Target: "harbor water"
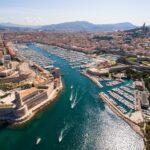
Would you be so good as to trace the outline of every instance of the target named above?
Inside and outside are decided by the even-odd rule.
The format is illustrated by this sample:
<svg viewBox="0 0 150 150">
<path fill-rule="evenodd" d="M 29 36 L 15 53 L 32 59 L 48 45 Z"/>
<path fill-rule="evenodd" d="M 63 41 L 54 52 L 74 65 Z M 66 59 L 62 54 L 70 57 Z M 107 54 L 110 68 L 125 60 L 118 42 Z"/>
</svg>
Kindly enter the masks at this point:
<svg viewBox="0 0 150 150">
<path fill-rule="evenodd" d="M 46 56 L 54 61 L 54 66 L 58 66 L 61 70 L 64 87 L 63 91 L 55 101 L 54 103 L 50 105 L 43 109 L 43 111 L 38 113 L 34 118 L 25 124 L 19 127 L 15 127 L 3 126 L 0 127 L 0 150 L 143 150 L 143 142 L 142 138 L 133 131 L 128 124 L 112 112 L 106 104 L 102 102 L 98 96 L 98 94 L 101 90 L 91 81 L 86 77 L 82 75 L 79 71 L 70 67 L 68 62 L 58 57 L 53 55 L 49 55 L 49 53 L 33 44 L 27 45 L 32 49 L 33 49 L 40 54 Z"/>
</svg>

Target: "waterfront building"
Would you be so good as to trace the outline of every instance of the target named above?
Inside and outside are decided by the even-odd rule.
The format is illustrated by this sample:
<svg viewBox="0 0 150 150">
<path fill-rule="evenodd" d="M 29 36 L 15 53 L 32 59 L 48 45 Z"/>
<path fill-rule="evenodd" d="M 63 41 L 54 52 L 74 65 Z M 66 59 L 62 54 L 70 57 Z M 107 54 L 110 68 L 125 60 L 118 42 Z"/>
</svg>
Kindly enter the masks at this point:
<svg viewBox="0 0 150 150">
<path fill-rule="evenodd" d="M 109 71 L 107 68 L 105 69 L 98 70 L 97 68 L 89 68 L 88 70 L 87 68 L 87 73 L 91 74 L 92 75 L 99 76 L 104 75 L 108 75 Z"/>
<path fill-rule="evenodd" d="M 32 63 L 25 59 L 20 60 L 22 61 L 17 61 L 18 59 L 15 60 L 15 61 L 10 58 L 13 57 L 8 54 L 4 56 L 4 65 L 0 67 L 0 87 L 2 91 L 0 93 L 0 121 L 2 120 L 11 123 L 22 123 L 28 120 L 29 119 L 38 111 L 43 107 L 49 103 L 56 97 L 58 93 L 62 88 L 62 86 L 60 72 L 59 68 L 53 68 L 52 72 L 47 71 L 37 64 L 36 63 Z M 19 54 L 16 58 L 19 57 L 20 59 L 20 55 Z M 3 91 L 5 90 L 6 92 Z"/>
</svg>

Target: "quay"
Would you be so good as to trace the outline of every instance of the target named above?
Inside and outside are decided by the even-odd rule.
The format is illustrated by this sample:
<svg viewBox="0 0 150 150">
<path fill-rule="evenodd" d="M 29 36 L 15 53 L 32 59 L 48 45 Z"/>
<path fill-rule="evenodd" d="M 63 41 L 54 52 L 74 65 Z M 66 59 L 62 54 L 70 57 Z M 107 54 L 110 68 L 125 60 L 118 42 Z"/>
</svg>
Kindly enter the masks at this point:
<svg viewBox="0 0 150 150">
<path fill-rule="evenodd" d="M 129 124 L 132 129 L 137 133 L 144 139 L 144 134 L 141 129 L 139 125 L 140 124 L 132 120 L 121 112 L 108 98 L 102 91 L 99 95 L 102 100 L 108 105 L 111 110 L 125 121 Z"/>
<path fill-rule="evenodd" d="M 59 88 L 58 86 L 56 89 L 55 89 L 49 94 L 47 99 L 46 99 L 42 102 L 32 108 L 33 109 L 28 110 L 27 114 L 25 115 L 23 120 L 19 119 L 21 118 L 18 119 L 14 122 L 9 122 L 12 123 L 13 125 L 17 125 L 22 124 L 28 121 L 34 117 L 37 112 L 38 114 L 38 112 L 43 110 L 47 105 L 49 105 L 54 102 L 59 95 L 63 88 L 63 85 L 61 81 Z"/>
<path fill-rule="evenodd" d="M 99 79 L 94 76 L 89 75 L 89 74 L 84 71 L 81 73 L 93 81 L 99 88 L 103 88 L 102 84 L 100 84 Z"/>
<path fill-rule="evenodd" d="M 44 69 L 43 64 L 41 66 L 39 63 L 44 61 L 44 57 L 43 57 L 32 52 L 27 55 L 23 55 L 23 53 L 19 54 L 20 48 L 16 47 L 15 52 L 13 51 L 14 47 L 11 49 L 13 56 L 8 50 L 7 55 L 5 54 L 2 55 L 3 59 L 2 65 L 0 67 L 0 89 L 1 87 L 0 94 L 0 121 L 5 122 L 7 122 L 11 124 L 15 124 L 15 125 L 24 123 L 29 120 L 39 111 L 43 108 L 50 103 L 52 103 L 59 94 L 62 91 L 63 87 L 60 70 L 61 69 L 53 67 L 49 70 Z M 34 53 L 37 58 L 38 58 L 34 63 L 33 60 L 29 59 L 30 54 L 30 58 L 34 58 Z M 49 64 L 48 60 L 46 60 L 46 64 L 48 62 Z"/>
</svg>

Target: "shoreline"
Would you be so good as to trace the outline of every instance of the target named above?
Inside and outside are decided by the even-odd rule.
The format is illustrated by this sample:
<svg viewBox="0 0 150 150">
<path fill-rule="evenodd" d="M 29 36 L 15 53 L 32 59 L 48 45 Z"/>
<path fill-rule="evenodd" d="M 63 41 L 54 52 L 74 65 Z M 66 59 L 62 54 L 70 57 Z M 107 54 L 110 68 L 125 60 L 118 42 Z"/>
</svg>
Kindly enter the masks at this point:
<svg viewBox="0 0 150 150">
<path fill-rule="evenodd" d="M 132 129 L 137 133 L 144 139 L 144 134 L 141 130 L 141 128 L 138 124 L 131 120 L 126 116 L 113 104 L 108 100 L 106 99 L 108 98 L 106 98 L 100 94 L 99 93 L 99 97 L 101 98 L 100 101 L 102 99 L 112 111 L 125 121 L 125 122 L 129 124 Z"/>
<path fill-rule="evenodd" d="M 48 97 L 47 100 L 43 101 L 43 102 L 36 106 L 27 113 L 29 114 L 26 114 L 26 115 L 21 118 L 23 119 L 13 121 L 9 121 L 1 120 L 0 122 L 7 123 L 9 123 L 7 124 L 13 127 L 13 126 L 15 127 L 20 126 L 27 123 L 28 122 L 35 117 L 35 115 L 41 111 L 47 106 L 53 103 L 57 100 L 57 98 L 61 93 L 64 87 L 62 81 L 61 77 L 60 80 L 60 86 L 58 87 L 54 90 L 52 92 Z"/>
<path fill-rule="evenodd" d="M 109 101 L 104 98 L 101 97 L 99 93 L 99 96 L 103 102 L 107 104 L 107 105 L 115 114 L 126 122 L 131 128 L 133 130 L 143 139 L 144 145 L 145 147 L 145 135 L 141 129 L 141 127 L 135 122 L 131 120 L 126 116 L 119 110 L 118 111 L 118 107 L 117 109 L 116 106 Z M 102 88 L 102 85 L 95 79 L 97 78 L 94 78 L 89 75 L 85 72 L 82 72 L 83 75 L 87 77 L 99 87 Z"/>
<path fill-rule="evenodd" d="M 53 85 L 55 81 L 53 79 L 53 84 L 49 85 L 48 84 L 48 88 L 43 90 L 44 92 L 42 93 L 45 93 L 40 95 L 43 97 L 39 97 L 40 101 L 40 103 L 39 103 L 37 98 L 31 100 L 35 101 L 35 103 L 34 105 L 29 103 L 23 103 L 21 98 L 20 97 L 17 99 L 21 100 L 19 102 L 21 103 L 17 109 L 12 110 L 12 112 L 17 114 L 18 115 L 17 117 L 15 116 L 9 119 L 5 118 L 1 118 L 0 122 L 9 123 L 7 124 L 11 126 L 15 125 L 14 126 L 23 124 L 29 121 L 35 116 L 35 114 L 44 109 L 44 107 L 54 102 L 61 92 L 63 88 L 64 88 L 63 83 L 61 76 L 59 76 L 59 84 L 56 84 L 56 86 Z M 33 63 L 37 69 L 39 69 L 42 73 L 46 70 L 42 67 L 41 67 L 37 64 Z M 19 54 L 18 53 L 17 57 L 22 56 L 20 57 L 25 57 Z M 25 62 L 29 63 L 27 59 Z M 27 106 L 30 104 L 32 107 Z M 17 47 L 17 51 L 19 51 L 18 49 Z M 44 96 L 44 100 L 43 98 Z"/>
<path fill-rule="evenodd" d="M 100 88 L 104 88 L 103 87 L 98 81 L 96 78 L 97 77 L 93 77 L 89 75 L 85 72 L 82 72 L 80 73 L 87 77 Z"/>
<path fill-rule="evenodd" d="M 37 113 L 41 113 L 39 112 L 41 111 L 47 106 L 51 104 L 57 100 L 57 97 L 61 94 L 61 90 L 62 91 L 64 87 L 62 81 L 61 79 L 61 81 L 60 84 L 61 82 L 60 86 L 51 93 L 48 99 L 41 104 L 38 105 L 40 106 L 36 106 L 38 107 L 33 109 L 36 109 L 31 111 L 33 112 L 28 115 L 30 116 L 27 116 L 25 120 L 16 122 L 14 122 L 10 125 L 15 126 L 22 125 L 26 123 L 32 119 L 34 118 Z"/>
</svg>

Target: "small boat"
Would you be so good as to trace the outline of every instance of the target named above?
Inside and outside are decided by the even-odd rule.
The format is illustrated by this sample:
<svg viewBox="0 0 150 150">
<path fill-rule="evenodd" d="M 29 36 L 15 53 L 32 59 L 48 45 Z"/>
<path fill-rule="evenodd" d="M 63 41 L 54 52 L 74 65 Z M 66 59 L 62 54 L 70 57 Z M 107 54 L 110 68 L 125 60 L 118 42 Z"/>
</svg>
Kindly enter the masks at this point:
<svg viewBox="0 0 150 150">
<path fill-rule="evenodd" d="M 41 142 L 41 138 L 39 136 L 36 141 L 36 145 L 37 145 Z"/>
<path fill-rule="evenodd" d="M 55 67 L 52 65 L 46 65 L 42 67 L 45 69 L 51 69 Z"/>
<path fill-rule="evenodd" d="M 63 135 L 65 130 L 63 129 L 60 134 L 58 139 L 59 143 L 63 140 L 63 136 L 65 135 Z"/>
<path fill-rule="evenodd" d="M 71 89 L 73 89 L 73 85 L 71 85 Z"/>
<path fill-rule="evenodd" d="M 59 144 L 62 140 L 62 136 L 60 136 L 58 142 L 59 140 Z"/>
</svg>

